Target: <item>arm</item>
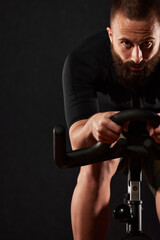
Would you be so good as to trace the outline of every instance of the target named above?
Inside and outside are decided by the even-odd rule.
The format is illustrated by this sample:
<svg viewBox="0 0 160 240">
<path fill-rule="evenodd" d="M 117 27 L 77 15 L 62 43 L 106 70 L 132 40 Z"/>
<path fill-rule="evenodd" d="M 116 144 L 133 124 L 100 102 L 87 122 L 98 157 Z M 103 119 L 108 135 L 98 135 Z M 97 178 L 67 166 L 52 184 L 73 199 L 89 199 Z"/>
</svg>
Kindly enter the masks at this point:
<svg viewBox="0 0 160 240">
<path fill-rule="evenodd" d="M 126 125 L 122 127 L 113 122 L 110 118 L 112 116 L 116 114 L 118 112 L 107 112 L 103 113 L 98 113 L 94 115 L 88 119 L 86 119 L 78 121 L 71 126 L 69 130 L 69 134 L 71 143 L 73 150 L 90 146 L 96 143 L 97 142 L 102 142 L 108 144 L 114 143 L 114 142 L 118 140 L 119 137 L 122 130 L 127 131 L 127 125 Z"/>
</svg>

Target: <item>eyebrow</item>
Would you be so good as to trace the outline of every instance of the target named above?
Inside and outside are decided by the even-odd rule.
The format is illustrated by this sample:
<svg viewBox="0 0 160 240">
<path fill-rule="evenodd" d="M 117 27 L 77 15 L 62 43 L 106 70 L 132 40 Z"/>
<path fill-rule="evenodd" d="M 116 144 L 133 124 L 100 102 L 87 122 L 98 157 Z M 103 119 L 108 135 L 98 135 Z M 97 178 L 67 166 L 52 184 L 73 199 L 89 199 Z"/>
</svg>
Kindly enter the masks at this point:
<svg viewBox="0 0 160 240">
<path fill-rule="evenodd" d="M 150 40 L 155 40 L 155 38 L 150 36 L 151 37 L 147 37 L 142 40 L 142 42 L 144 42 Z M 132 42 L 132 41 L 126 38 L 120 38 L 117 40 L 122 41 L 127 41 Z"/>
</svg>

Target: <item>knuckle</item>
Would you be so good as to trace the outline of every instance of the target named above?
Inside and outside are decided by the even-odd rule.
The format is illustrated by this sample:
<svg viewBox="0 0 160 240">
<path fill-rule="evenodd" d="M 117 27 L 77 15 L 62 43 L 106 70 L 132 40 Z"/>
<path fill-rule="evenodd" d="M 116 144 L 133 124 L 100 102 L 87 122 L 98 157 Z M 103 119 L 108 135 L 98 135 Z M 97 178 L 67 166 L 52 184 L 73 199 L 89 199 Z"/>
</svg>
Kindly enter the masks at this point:
<svg viewBox="0 0 160 240">
<path fill-rule="evenodd" d="M 102 133 L 103 133 L 106 126 L 105 122 L 106 121 L 102 120 L 98 123 L 96 130 L 97 132 Z"/>
<path fill-rule="evenodd" d="M 96 129 L 97 135 L 97 136 L 101 135 L 102 131 L 102 126 L 100 124 L 99 127 L 98 125 Z"/>
<path fill-rule="evenodd" d="M 155 129 L 155 133 L 159 135 L 160 133 L 160 128 L 159 127 Z"/>
<path fill-rule="evenodd" d="M 101 134 L 98 132 L 97 131 L 96 137 L 97 141 L 100 141 L 102 138 Z"/>
</svg>

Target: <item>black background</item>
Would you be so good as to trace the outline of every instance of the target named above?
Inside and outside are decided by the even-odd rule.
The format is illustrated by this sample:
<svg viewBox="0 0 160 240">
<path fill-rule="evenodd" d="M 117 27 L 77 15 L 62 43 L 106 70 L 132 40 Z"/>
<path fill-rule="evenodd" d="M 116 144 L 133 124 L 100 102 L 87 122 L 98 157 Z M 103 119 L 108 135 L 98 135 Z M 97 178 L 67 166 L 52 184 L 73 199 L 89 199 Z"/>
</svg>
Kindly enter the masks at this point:
<svg viewBox="0 0 160 240">
<path fill-rule="evenodd" d="M 70 203 L 78 172 L 78 169 L 66 170 L 61 170 L 56 167 L 53 161 L 52 138 L 52 129 L 58 124 L 65 124 L 61 78 L 62 70 L 64 61 L 68 53 L 77 45 L 88 36 L 104 29 L 108 26 L 108 19 L 110 6 L 112 1 L 102 0 L 67 0 L 59 0 L 5 1 L 0 1 L 0 22 L 1 50 L 0 54 L 1 62 L 0 93 L 0 169 L 0 238 L 4 240 L 13 239 L 22 239 L 71 240 L 72 236 L 70 220 Z M 155 211 L 154 198 L 144 182 L 143 194 L 144 204 L 144 229 L 147 233 L 152 234 L 156 240 L 160 239 L 160 234 L 158 222 Z M 112 195 L 111 208 L 122 202 L 122 197 L 126 189 L 125 177 L 119 174 L 113 178 L 112 185 Z M 115 222 L 111 217 L 111 224 L 107 239 L 116 239 L 124 230 L 124 226 Z"/>
</svg>

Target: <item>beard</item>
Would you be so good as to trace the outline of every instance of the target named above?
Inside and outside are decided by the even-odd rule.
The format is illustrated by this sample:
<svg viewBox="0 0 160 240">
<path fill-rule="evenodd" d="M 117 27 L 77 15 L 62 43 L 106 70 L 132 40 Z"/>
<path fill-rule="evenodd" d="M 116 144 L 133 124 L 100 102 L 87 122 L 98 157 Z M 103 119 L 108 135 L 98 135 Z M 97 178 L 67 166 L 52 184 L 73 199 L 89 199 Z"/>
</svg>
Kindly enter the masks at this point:
<svg viewBox="0 0 160 240">
<path fill-rule="evenodd" d="M 111 43 L 111 51 L 114 65 L 116 70 L 117 78 L 118 82 L 122 85 L 126 87 L 142 87 L 144 86 L 151 81 L 151 77 L 150 76 L 152 72 L 154 72 L 157 65 L 160 61 L 160 46 L 158 52 L 158 53 L 154 55 L 151 59 L 147 61 L 145 60 L 141 61 L 138 65 L 143 68 L 141 69 L 143 70 L 135 71 L 130 69 L 130 67 L 134 67 L 135 63 L 134 61 L 128 61 L 124 63 L 120 57 L 115 51 L 113 46 Z"/>
</svg>

